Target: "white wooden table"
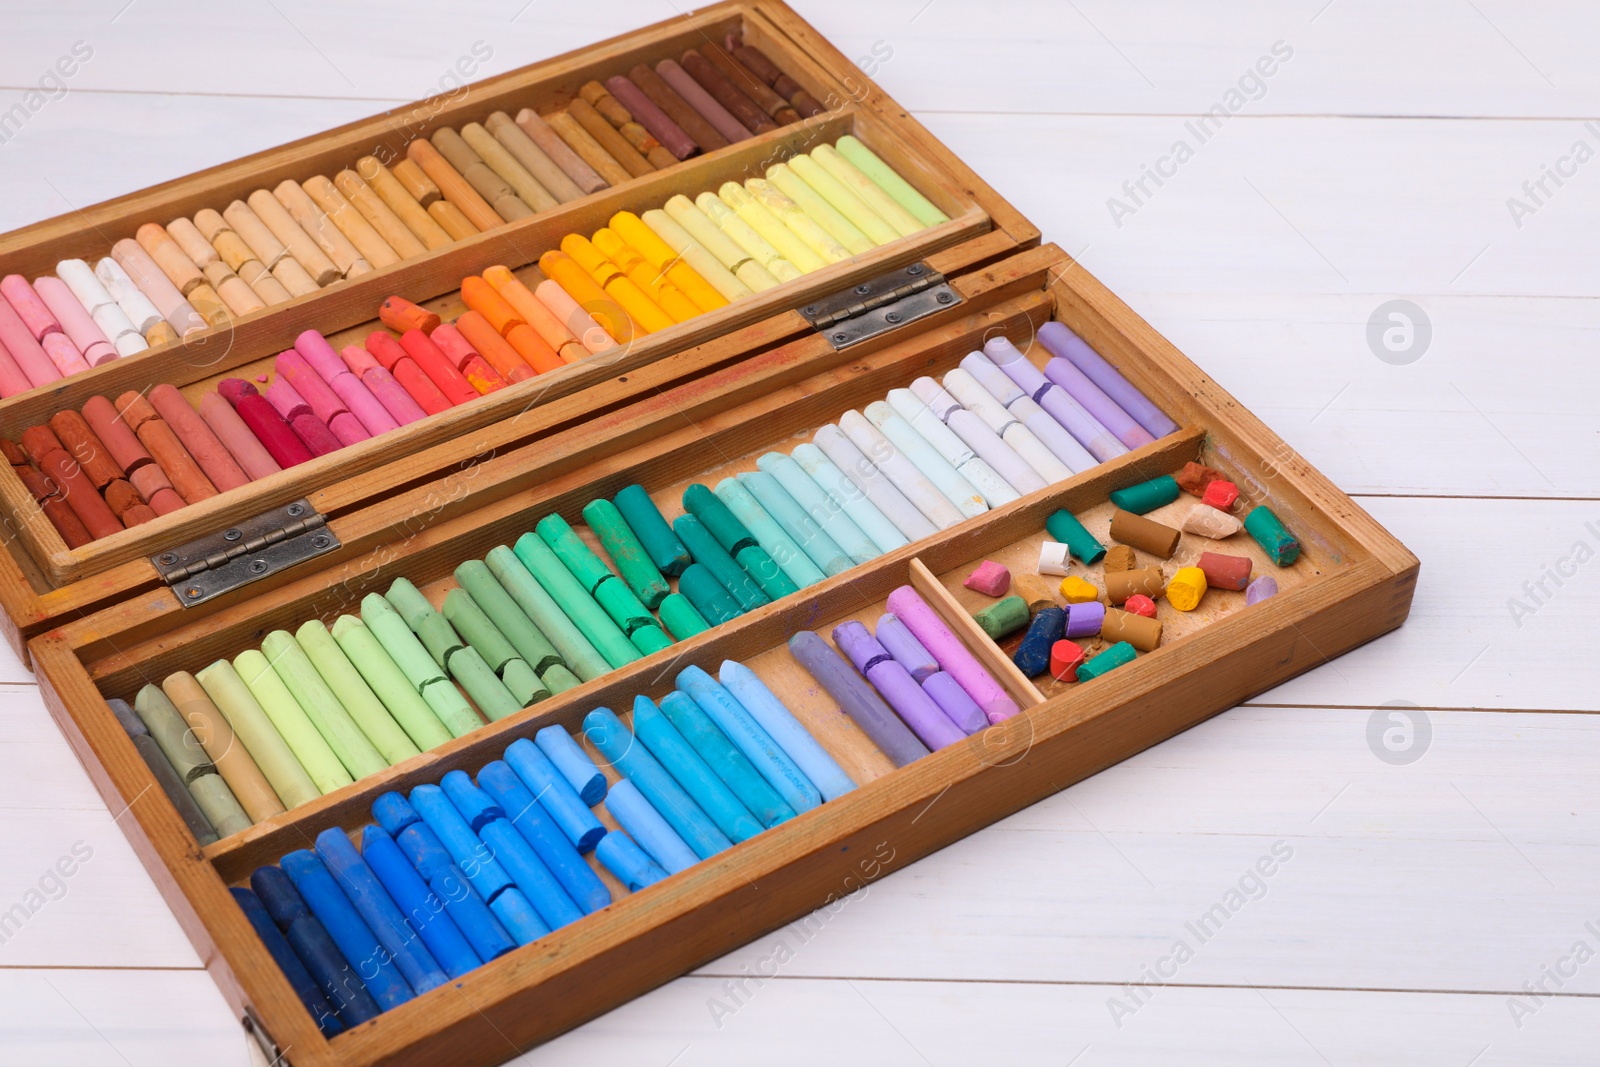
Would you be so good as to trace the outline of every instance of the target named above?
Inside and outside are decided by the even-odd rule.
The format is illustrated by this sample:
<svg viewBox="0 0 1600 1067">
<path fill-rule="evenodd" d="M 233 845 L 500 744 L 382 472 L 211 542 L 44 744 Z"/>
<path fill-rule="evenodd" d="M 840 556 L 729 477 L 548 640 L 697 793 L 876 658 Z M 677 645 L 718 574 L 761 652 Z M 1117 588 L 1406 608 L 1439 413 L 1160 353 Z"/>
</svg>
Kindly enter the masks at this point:
<svg viewBox="0 0 1600 1067">
<path fill-rule="evenodd" d="M 1310 0 L 1219 3 L 1089 0 L 801 0 L 796 5 L 850 56 L 877 57 L 874 76 L 1026 214 L 1405 541 L 1424 561 L 1411 621 L 1402 629 L 875 884 L 802 932 L 790 927 L 519 1059 L 536 1064 L 1329 1064 L 1592 1064 L 1600 998 L 1600 724 L 1595 649 L 1600 542 L 1599 161 L 1569 159 L 1578 141 L 1600 153 L 1600 14 L 1581 0 Z M 524 0 L 405 6 L 275 0 L 247 7 L 172 0 L 110 0 L 8 9 L 0 39 L 0 114 L 80 40 L 94 55 L 18 128 L 0 125 L 0 229 L 9 229 L 436 92 L 448 68 L 480 40 L 492 49 L 485 76 L 675 14 L 673 3 Z M 0 944 L 0 1064 L 247 1064 L 246 1039 L 14 660 L 0 655 L 0 913 L 25 900 L 42 905 Z M 1367 319 L 1391 298 L 1419 304 L 1433 333 L 1420 359 L 1394 366 L 1368 347 Z M 1203 145 L 1184 126 L 1216 103 L 1279 41 L 1293 53 Z M 1397 701 L 1416 705 L 1410 763 L 1380 759 L 1368 723 Z M 1136 203 L 1122 190 L 1185 138 L 1196 151 L 1173 174 Z M 52 883 L 46 871 L 75 846 L 93 853 L 69 881 Z M 1549 167 L 1569 173 L 1535 202 L 1522 188 Z M 1199 935 L 1189 926 L 1220 902 L 1227 916 Z M 1283 860 L 1257 882 L 1249 871 L 1275 848 Z"/>
</svg>

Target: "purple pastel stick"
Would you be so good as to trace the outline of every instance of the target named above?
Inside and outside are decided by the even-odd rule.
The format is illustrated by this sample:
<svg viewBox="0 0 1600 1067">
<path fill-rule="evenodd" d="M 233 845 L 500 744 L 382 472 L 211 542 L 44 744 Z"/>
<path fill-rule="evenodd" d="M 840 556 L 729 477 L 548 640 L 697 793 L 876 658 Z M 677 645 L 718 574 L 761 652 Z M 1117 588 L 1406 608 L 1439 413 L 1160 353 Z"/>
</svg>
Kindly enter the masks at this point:
<svg viewBox="0 0 1600 1067">
<path fill-rule="evenodd" d="M 939 670 L 938 662 L 894 614 L 886 613 L 877 622 L 876 638 L 895 660 L 903 665 L 918 683 L 925 683 L 928 677 Z"/>
<path fill-rule="evenodd" d="M 852 620 L 835 627 L 831 635 L 835 643 L 845 654 L 858 671 L 865 675 L 877 663 L 890 659 L 891 655 L 878 641 L 863 623 Z"/>
<path fill-rule="evenodd" d="M 1112 399 L 1069 361 L 1057 357 L 1049 361 L 1042 373 L 1004 338 L 996 338 L 985 344 L 985 352 L 1022 387 L 1049 411 L 1050 405 L 1041 397 L 1050 382 L 1064 391 L 1094 419 L 1130 449 L 1152 442 L 1154 438 Z M 1029 380 L 1018 377 L 1019 373 L 1025 375 Z"/>
<path fill-rule="evenodd" d="M 900 664 L 889 657 L 872 665 L 866 672 L 866 677 L 905 723 L 930 750 L 937 750 L 965 739 L 967 734 L 954 723 Z"/>
<path fill-rule="evenodd" d="M 717 131 L 731 143 L 751 138 L 752 132 L 717 101 L 677 63 L 669 58 L 656 63 L 655 72 Z"/>
<path fill-rule="evenodd" d="M 1052 382 L 1003 336 L 986 341 L 984 350 L 987 357 L 1031 399 L 1041 406 L 1097 459 L 1103 462 L 1128 451 L 1115 435 L 1076 400 Z"/>
<path fill-rule="evenodd" d="M 898 587 L 888 597 L 887 606 L 934 656 L 943 670 L 949 673 L 983 710 L 990 723 L 996 723 L 1019 714 L 1020 708 L 910 585 Z"/>
<path fill-rule="evenodd" d="M 1052 321 L 1040 326 L 1037 336 L 1047 349 L 1070 362 L 1156 439 L 1176 431 L 1177 425 L 1118 371 L 1069 328 L 1060 322 Z"/>
<path fill-rule="evenodd" d="M 951 675 L 941 670 L 930 675 L 922 681 L 923 689 L 953 723 L 966 734 L 970 735 L 988 726 L 988 721 L 982 710 Z"/>
<path fill-rule="evenodd" d="M 632 80 L 623 75 L 615 75 L 605 79 L 605 86 L 628 111 L 677 159 L 683 160 L 700 153 L 700 146 L 638 87 Z"/>
<path fill-rule="evenodd" d="M 1086 637 L 1097 635 L 1101 632 L 1105 616 L 1105 605 L 1097 601 L 1069 604 L 1067 608 L 1067 621 L 1065 627 L 1065 636 L 1069 638 Z"/>
<path fill-rule="evenodd" d="M 1278 588 L 1276 580 L 1270 576 L 1261 576 L 1250 582 L 1245 591 L 1245 601 L 1247 606 L 1256 604 L 1277 594 Z"/>
<path fill-rule="evenodd" d="M 374 436 L 398 428 L 399 423 L 393 418 L 376 396 L 353 374 L 344 361 L 320 333 L 310 329 L 297 337 L 294 348 L 326 383 L 369 435 Z"/>
<path fill-rule="evenodd" d="M 962 360 L 961 369 L 1004 407 L 1016 419 L 1029 429 L 1063 464 L 1076 473 L 1089 469 L 1102 460 L 1092 454 L 1052 416 L 1029 397 L 1015 382 L 981 352 L 972 352 Z"/>
<path fill-rule="evenodd" d="M 928 750 L 863 678 L 817 634 L 811 631 L 800 631 L 789 640 L 788 647 L 795 658 L 851 719 L 896 767 L 904 766 L 927 754 Z"/>
</svg>

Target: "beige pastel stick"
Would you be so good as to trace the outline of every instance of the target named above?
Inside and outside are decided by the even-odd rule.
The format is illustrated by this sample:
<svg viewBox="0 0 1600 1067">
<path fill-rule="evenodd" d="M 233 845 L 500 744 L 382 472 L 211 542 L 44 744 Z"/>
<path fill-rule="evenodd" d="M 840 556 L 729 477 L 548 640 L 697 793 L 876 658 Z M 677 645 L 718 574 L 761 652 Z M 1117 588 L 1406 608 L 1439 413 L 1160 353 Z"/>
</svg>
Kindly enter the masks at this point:
<svg viewBox="0 0 1600 1067">
<path fill-rule="evenodd" d="M 329 285 L 343 277 L 343 272 L 321 248 L 308 232 L 289 214 L 284 205 L 264 188 L 251 193 L 246 202 L 256 215 L 284 245 L 292 256 L 319 287 Z"/>
<path fill-rule="evenodd" d="M 320 287 L 293 256 L 286 256 L 270 269 L 271 274 L 294 298 L 318 291 Z"/>
<path fill-rule="evenodd" d="M 208 239 L 204 236 L 190 219 L 181 217 L 167 224 L 166 230 L 189 259 L 202 271 L 220 258 Z"/>
<path fill-rule="evenodd" d="M 356 172 L 427 249 L 434 250 L 448 246 L 454 242 L 450 235 L 429 216 L 424 206 L 418 202 L 392 172 L 374 157 L 367 156 L 357 162 Z"/>
<path fill-rule="evenodd" d="M 248 816 L 256 823 L 285 812 L 284 806 L 243 743 L 238 740 L 226 719 L 194 677 L 185 671 L 167 676 L 161 687 L 190 728 Z"/>
<path fill-rule="evenodd" d="M 135 237 L 137 242 L 185 298 L 195 286 L 203 284 L 204 278 L 200 268 L 159 224 L 147 223 L 137 229 Z"/>
<path fill-rule="evenodd" d="M 582 189 L 502 110 L 491 114 L 485 122 L 485 127 L 524 168 L 559 202 L 571 202 L 585 195 Z"/>
<path fill-rule="evenodd" d="M 425 253 L 427 248 L 419 239 L 355 171 L 347 169 L 337 173 L 333 179 L 335 187 L 361 214 L 391 248 L 403 259 L 410 259 Z"/>
<path fill-rule="evenodd" d="M 419 137 L 407 145 L 408 158 L 417 164 L 438 186 L 446 199 L 457 207 L 478 229 L 487 230 L 499 228 L 505 221 L 471 184 L 428 139 Z"/>
<path fill-rule="evenodd" d="M 259 261 L 252 258 L 245 261 L 235 268 L 239 276 L 266 305 L 276 305 L 292 300 L 292 295 Z"/>
<path fill-rule="evenodd" d="M 435 221 L 456 241 L 464 240 L 481 232 L 456 206 L 447 201 L 440 199 L 427 208 L 428 215 Z"/>
<path fill-rule="evenodd" d="M 408 193 L 426 209 L 443 198 L 441 190 L 422 170 L 414 161 L 407 157 L 396 161 L 390 169 L 396 178 L 406 189 Z"/>
<path fill-rule="evenodd" d="M 203 281 L 191 289 L 187 296 L 189 303 L 208 325 L 214 327 L 223 325 L 231 321 L 229 310 L 217 291 L 209 284 Z"/>
<path fill-rule="evenodd" d="M 511 185 L 493 171 L 461 137 L 454 129 L 442 128 L 431 134 L 430 143 L 438 152 L 495 211 L 503 220 L 512 221 L 531 216 L 534 210 L 518 197 Z M 426 165 L 426 161 L 419 158 L 419 164 Z"/>
<path fill-rule="evenodd" d="M 318 175 L 303 182 L 302 187 L 316 204 L 345 235 L 368 262 L 377 270 L 400 262 L 400 257 L 325 176 Z"/>
<path fill-rule="evenodd" d="M 559 201 L 483 126 L 477 123 L 467 123 L 462 127 L 461 137 L 499 177 L 505 180 L 520 199 L 536 212 L 547 211 L 559 206 Z"/>
<path fill-rule="evenodd" d="M 287 179 L 274 188 L 273 195 L 294 220 L 311 237 L 334 264 L 346 279 L 372 271 L 372 266 L 350 241 L 316 204 L 298 183 Z"/>
<path fill-rule="evenodd" d="M 234 200 L 223 212 L 223 216 L 228 225 L 247 245 L 262 264 L 270 270 L 289 254 L 287 247 L 277 239 L 249 206 L 243 200 Z"/>
<path fill-rule="evenodd" d="M 253 289 L 218 258 L 203 269 L 208 282 L 223 300 L 233 315 L 242 316 L 263 309 L 266 305 Z"/>
<path fill-rule="evenodd" d="M 564 111 L 557 111 L 543 117 L 550 128 L 554 130 L 579 158 L 593 169 L 610 185 L 614 186 L 630 180 L 632 176 L 574 119 Z"/>
</svg>

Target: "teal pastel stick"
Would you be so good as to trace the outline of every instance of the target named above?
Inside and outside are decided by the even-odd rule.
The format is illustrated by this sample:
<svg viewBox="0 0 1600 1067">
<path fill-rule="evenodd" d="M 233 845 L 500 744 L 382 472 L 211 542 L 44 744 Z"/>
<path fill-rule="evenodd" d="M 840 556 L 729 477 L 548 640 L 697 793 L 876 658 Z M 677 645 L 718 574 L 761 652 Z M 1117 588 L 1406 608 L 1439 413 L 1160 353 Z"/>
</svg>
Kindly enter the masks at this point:
<svg viewBox="0 0 1600 1067">
<path fill-rule="evenodd" d="M 662 623 L 667 632 L 678 641 L 682 641 L 709 628 L 710 625 L 687 597 L 680 593 L 672 593 L 662 599 L 657 609 Z"/>
<path fill-rule="evenodd" d="M 497 721 L 521 710 L 523 706 L 473 647 L 468 646 L 456 650 L 449 658 L 448 667 L 451 675 L 462 687 L 488 720 Z"/>
<path fill-rule="evenodd" d="M 809 559 L 804 550 L 773 516 L 768 513 L 740 480 L 728 477 L 716 486 L 716 495 L 756 536 L 760 546 L 796 586 L 804 588 L 821 581 L 827 576 Z"/>
<path fill-rule="evenodd" d="M 597 708 L 584 718 L 585 737 L 628 781 L 632 782 L 675 831 L 701 859 L 707 859 L 730 847 L 732 843 L 683 788 L 676 782 L 645 745 L 641 744 L 613 712 L 606 708 Z"/>
<path fill-rule="evenodd" d="M 1281 567 L 1289 567 L 1299 558 L 1301 545 L 1267 506 L 1261 505 L 1252 509 L 1247 516 L 1244 525 L 1246 531 L 1253 537 L 1275 564 Z"/>
<path fill-rule="evenodd" d="M 490 619 L 523 659 L 537 672 L 543 672 L 553 664 L 563 662 L 560 654 L 544 634 L 500 584 L 486 564 L 480 560 L 469 560 L 457 567 L 454 576 L 462 589 L 470 595 L 473 601 Z"/>
<path fill-rule="evenodd" d="M 1071 554 L 1087 565 L 1096 563 L 1106 555 L 1106 549 L 1069 510 L 1059 509 L 1045 519 L 1046 530 L 1054 540 L 1067 546 Z"/>
<path fill-rule="evenodd" d="M 737 514 L 726 506 L 726 502 L 701 483 L 694 483 L 684 490 L 681 500 L 685 511 L 697 519 L 730 556 L 736 556 L 741 549 L 758 543 L 759 538 Z M 689 546 L 692 555 L 694 546 Z"/>
<path fill-rule="evenodd" d="M 715 626 L 738 617 L 742 612 L 741 607 L 707 567 L 698 562 L 687 567 L 679 578 L 679 591 L 709 626 Z"/>
<path fill-rule="evenodd" d="M 1154 479 L 1113 491 L 1108 496 L 1117 507 L 1135 514 L 1141 515 L 1176 500 L 1179 494 L 1179 487 L 1172 475 L 1164 475 Z"/>
<path fill-rule="evenodd" d="M 855 564 L 865 563 L 881 554 L 881 550 L 841 506 L 834 503 L 830 497 L 792 456 L 777 452 L 768 452 L 757 460 L 759 469 L 772 476 L 803 511 L 818 524 L 849 558 Z"/>
<path fill-rule="evenodd" d="M 583 508 L 584 519 L 600 540 L 619 574 L 645 605 L 653 611 L 670 592 L 670 585 L 615 505 L 604 499 L 596 499 Z"/>
<path fill-rule="evenodd" d="M 739 473 L 737 479 L 775 520 L 795 539 L 812 563 L 829 576 L 839 575 L 853 566 L 849 556 L 795 500 L 771 474 L 759 471 Z"/>
<path fill-rule="evenodd" d="M 821 793 L 795 763 L 737 700 L 714 678 L 698 666 L 689 666 L 676 676 L 676 686 L 694 699 L 795 811 L 800 814 L 822 803 Z"/>
<path fill-rule="evenodd" d="M 642 655 L 648 655 L 671 647 L 673 642 L 669 637 L 659 626 L 651 625 L 637 629 L 629 635 L 629 639 Z"/>
<path fill-rule="evenodd" d="M 830 503 L 858 526 L 881 552 L 889 552 L 909 544 L 909 540 L 845 473 L 838 468 L 815 444 L 807 442 L 796 446 L 790 456 L 828 497 Z"/>
<path fill-rule="evenodd" d="M 834 800 L 855 788 L 856 784 L 837 762 L 761 679 L 747 665 L 731 660 L 722 662 L 719 672 L 719 681 L 795 763 L 826 800 Z"/>
<path fill-rule="evenodd" d="M 503 545 L 489 551 L 484 562 L 495 578 L 517 604 L 542 631 L 560 653 L 566 667 L 585 682 L 609 672 L 611 666 L 509 547 Z"/>
<path fill-rule="evenodd" d="M 726 591 L 737 601 L 742 611 L 750 611 L 771 601 L 698 519 L 692 515 L 683 515 L 674 520 L 673 528 L 692 554 L 694 561 L 709 570 Z"/>
<path fill-rule="evenodd" d="M 669 577 L 679 575 L 693 560 L 643 486 L 633 484 L 619 491 L 614 498 L 614 504 L 659 571 Z"/>
<path fill-rule="evenodd" d="M 514 548 L 516 556 L 561 607 L 570 619 L 613 668 L 618 668 L 641 657 L 627 640 L 626 635 L 596 602 L 539 536 L 529 533 L 518 539 Z"/>
<path fill-rule="evenodd" d="M 641 695 L 634 699 L 632 726 L 635 735 L 678 784 L 733 843 L 744 841 L 764 829 L 650 699 Z"/>
<path fill-rule="evenodd" d="M 674 690 L 661 700 L 659 706 L 666 717 L 742 803 L 763 826 L 770 827 L 794 817 L 795 812 L 697 703 L 686 693 Z"/>
<path fill-rule="evenodd" d="M 774 601 L 799 591 L 799 587 L 770 555 L 759 545 L 742 548 L 734 559 L 748 576 L 753 579 L 765 596 Z"/>
<path fill-rule="evenodd" d="M 361 620 L 418 692 L 422 699 L 453 737 L 461 737 L 482 725 L 476 713 L 401 617 L 383 596 L 369 593 L 361 603 Z"/>
</svg>

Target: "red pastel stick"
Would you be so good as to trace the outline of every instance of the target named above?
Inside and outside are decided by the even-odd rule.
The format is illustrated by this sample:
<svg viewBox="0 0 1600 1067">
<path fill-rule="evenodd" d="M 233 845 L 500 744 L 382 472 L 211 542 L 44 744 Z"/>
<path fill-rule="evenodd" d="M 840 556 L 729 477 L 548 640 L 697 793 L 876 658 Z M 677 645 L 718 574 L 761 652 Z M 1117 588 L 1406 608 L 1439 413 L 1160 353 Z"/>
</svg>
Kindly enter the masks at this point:
<svg viewBox="0 0 1600 1067">
<path fill-rule="evenodd" d="M 230 378 L 218 383 L 218 393 L 233 406 L 242 420 L 280 466 L 286 468 L 307 462 L 314 457 L 289 424 L 259 392 L 253 384 L 242 379 Z"/>
</svg>

